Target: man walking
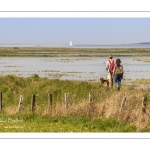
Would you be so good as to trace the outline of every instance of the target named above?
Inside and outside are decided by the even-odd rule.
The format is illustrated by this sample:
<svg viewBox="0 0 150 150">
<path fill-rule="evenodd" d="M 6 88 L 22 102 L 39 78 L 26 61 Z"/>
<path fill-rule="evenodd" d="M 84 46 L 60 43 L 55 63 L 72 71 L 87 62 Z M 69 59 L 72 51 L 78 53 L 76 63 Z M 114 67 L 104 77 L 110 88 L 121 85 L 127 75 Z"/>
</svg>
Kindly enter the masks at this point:
<svg viewBox="0 0 150 150">
<path fill-rule="evenodd" d="M 115 65 L 113 58 L 113 57 L 110 53 L 109 60 L 107 60 L 106 65 L 106 69 L 108 73 L 107 74 L 107 78 L 109 81 L 109 87 L 111 88 L 113 85 L 113 75 L 114 63 Z"/>
</svg>

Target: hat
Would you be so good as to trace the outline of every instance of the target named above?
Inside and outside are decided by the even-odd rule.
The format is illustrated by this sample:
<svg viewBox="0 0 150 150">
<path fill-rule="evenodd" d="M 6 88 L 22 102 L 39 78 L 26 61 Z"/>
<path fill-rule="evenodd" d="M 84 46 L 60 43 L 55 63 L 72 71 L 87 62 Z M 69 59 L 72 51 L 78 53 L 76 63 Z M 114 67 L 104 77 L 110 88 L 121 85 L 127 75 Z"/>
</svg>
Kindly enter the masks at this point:
<svg viewBox="0 0 150 150">
<path fill-rule="evenodd" d="M 110 53 L 109 58 L 113 58 L 112 53 L 111 55 Z"/>
</svg>

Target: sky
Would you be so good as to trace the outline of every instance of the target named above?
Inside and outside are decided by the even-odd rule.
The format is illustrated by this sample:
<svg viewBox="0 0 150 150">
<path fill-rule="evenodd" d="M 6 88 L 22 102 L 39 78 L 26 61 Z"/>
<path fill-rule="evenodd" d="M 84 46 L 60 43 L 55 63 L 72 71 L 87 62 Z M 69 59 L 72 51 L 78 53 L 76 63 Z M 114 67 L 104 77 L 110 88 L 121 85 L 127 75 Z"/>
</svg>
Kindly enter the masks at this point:
<svg viewBox="0 0 150 150">
<path fill-rule="evenodd" d="M 69 45 L 70 41 L 72 41 L 74 45 L 99 45 L 120 44 L 125 44 L 145 42 L 150 42 L 150 18 L 112 18 L 114 17 L 106 18 L 89 18 L 85 17 L 81 18 L 68 18 L 63 17 L 59 18 L 0 18 L 0 45 L 7 44 L 22 44 L 45 45 Z"/>
</svg>

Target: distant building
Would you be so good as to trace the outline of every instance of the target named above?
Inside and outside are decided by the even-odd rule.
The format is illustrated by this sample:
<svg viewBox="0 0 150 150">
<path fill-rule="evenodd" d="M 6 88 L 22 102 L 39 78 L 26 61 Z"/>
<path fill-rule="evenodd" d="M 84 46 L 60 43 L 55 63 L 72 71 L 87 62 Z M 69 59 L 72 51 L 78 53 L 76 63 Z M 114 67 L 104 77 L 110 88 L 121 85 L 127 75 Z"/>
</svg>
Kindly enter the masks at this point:
<svg viewBox="0 0 150 150">
<path fill-rule="evenodd" d="M 73 46 L 72 41 L 70 41 L 70 46 Z"/>
</svg>

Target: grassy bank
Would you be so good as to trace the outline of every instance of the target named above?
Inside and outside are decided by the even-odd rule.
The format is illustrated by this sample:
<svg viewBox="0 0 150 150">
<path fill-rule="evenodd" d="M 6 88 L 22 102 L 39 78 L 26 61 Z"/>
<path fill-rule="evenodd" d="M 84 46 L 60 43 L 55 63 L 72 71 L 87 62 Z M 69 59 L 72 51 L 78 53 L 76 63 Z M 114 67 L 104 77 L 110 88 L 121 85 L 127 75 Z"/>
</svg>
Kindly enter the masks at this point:
<svg viewBox="0 0 150 150">
<path fill-rule="evenodd" d="M 2 110 L 0 114 L 0 131 L 3 132 L 71 132 L 133 132 L 150 131 L 150 104 L 149 106 L 150 88 L 139 88 L 133 84 L 131 85 L 122 85 L 121 91 L 117 92 L 115 88 L 111 89 L 106 88 L 99 84 L 99 82 L 70 81 L 57 80 L 50 80 L 46 78 L 39 78 L 38 75 L 36 75 L 26 78 L 11 76 L 0 76 L 0 90 L 2 93 Z M 18 106 L 20 95 L 23 95 L 24 99 L 22 105 L 23 107 L 20 113 L 18 113 Z M 31 100 L 34 93 L 36 95 L 35 108 L 34 112 L 31 112 Z M 145 113 L 142 112 L 142 99 L 144 96 L 147 97 L 147 104 Z M 68 109 L 65 108 L 65 99 L 64 97 L 65 93 L 69 93 L 69 102 Z M 49 106 L 49 100 L 48 95 L 50 92 L 52 95 L 52 110 Z M 124 96 L 126 98 L 126 102 L 120 113 L 121 103 Z M 89 104 L 89 92 L 93 97 L 93 104 Z"/>
<path fill-rule="evenodd" d="M 136 126 L 125 123 L 122 123 L 113 118 L 107 119 L 94 119 L 85 115 L 79 116 L 80 117 L 66 116 L 57 116 L 53 117 L 48 115 L 41 116 L 43 115 L 32 114 L 10 115 L 5 115 L 5 116 L 1 114 L 0 117 L 0 131 L 3 132 L 136 132 Z M 142 129 L 141 132 L 147 131 L 146 130 L 146 129 Z"/>
<path fill-rule="evenodd" d="M 117 57 L 133 57 L 150 56 L 150 48 L 24 48 L 20 47 L 16 49 L 17 48 L 2 48 L 1 46 L 0 51 L 0 56 L 7 57 L 108 57 L 108 56 L 110 53 L 116 56 Z"/>
</svg>

